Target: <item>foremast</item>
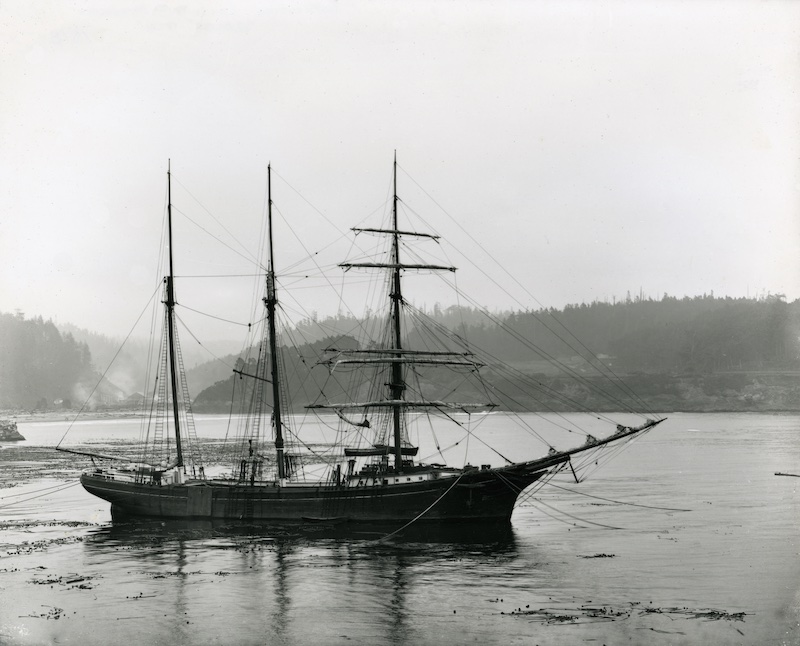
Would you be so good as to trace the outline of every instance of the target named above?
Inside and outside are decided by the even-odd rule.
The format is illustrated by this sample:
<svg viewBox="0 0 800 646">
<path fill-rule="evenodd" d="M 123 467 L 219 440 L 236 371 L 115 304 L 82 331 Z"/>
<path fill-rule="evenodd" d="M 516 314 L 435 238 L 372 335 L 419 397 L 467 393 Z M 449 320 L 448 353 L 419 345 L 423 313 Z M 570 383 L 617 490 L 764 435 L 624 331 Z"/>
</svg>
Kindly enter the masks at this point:
<svg viewBox="0 0 800 646">
<path fill-rule="evenodd" d="M 175 344 L 174 315 L 175 300 L 174 293 L 173 250 L 172 226 L 171 189 L 171 176 L 170 161 L 168 161 L 168 196 L 167 209 L 168 231 L 169 273 L 165 279 L 166 285 L 166 299 L 165 304 L 166 308 L 168 352 L 170 375 L 170 382 L 172 394 L 172 407 L 176 445 L 176 455 L 175 466 L 179 468 L 183 466 L 183 458 L 177 382 L 177 374 Z"/>
<path fill-rule="evenodd" d="M 194 434 L 194 428 L 189 407 L 189 400 L 180 356 L 175 323 L 174 258 L 173 249 L 171 187 L 171 160 L 168 160 L 167 179 L 167 211 L 168 273 L 163 279 L 164 289 L 165 327 L 162 331 L 162 351 L 157 372 L 156 383 L 161 384 L 154 395 L 155 401 L 160 402 L 156 410 L 150 409 L 156 413 L 156 428 L 153 439 L 148 441 L 145 454 L 138 457 L 122 456 L 64 448 L 57 444 L 56 450 L 69 453 L 107 460 L 138 463 L 151 469 L 151 474 L 162 474 L 174 468 L 185 471 L 186 465 L 184 458 L 184 437 L 188 439 L 193 477 L 197 475 L 194 471 L 195 466 L 200 465 L 200 478 L 204 477 L 202 464 L 198 453 L 194 456 L 191 444 Z M 175 458 L 169 459 L 170 443 L 160 444 L 163 439 L 161 432 L 162 422 L 168 427 L 170 408 L 174 426 Z M 168 452 L 161 463 L 156 446 L 166 446 Z M 185 404 L 187 414 L 185 428 L 181 421 L 181 401 Z M 148 439 L 151 434 L 148 427 Z"/>
<path fill-rule="evenodd" d="M 273 400 L 273 418 L 277 467 L 277 474 L 280 484 L 284 484 L 286 479 L 286 462 L 284 452 L 284 444 L 281 411 L 280 377 L 279 370 L 276 328 L 277 292 L 275 283 L 273 238 L 272 227 L 271 171 L 271 163 L 268 167 L 268 211 L 267 215 L 268 237 L 267 295 L 264 300 L 267 312 L 267 319 L 269 335 L 269 346 Z"/>
</svg>

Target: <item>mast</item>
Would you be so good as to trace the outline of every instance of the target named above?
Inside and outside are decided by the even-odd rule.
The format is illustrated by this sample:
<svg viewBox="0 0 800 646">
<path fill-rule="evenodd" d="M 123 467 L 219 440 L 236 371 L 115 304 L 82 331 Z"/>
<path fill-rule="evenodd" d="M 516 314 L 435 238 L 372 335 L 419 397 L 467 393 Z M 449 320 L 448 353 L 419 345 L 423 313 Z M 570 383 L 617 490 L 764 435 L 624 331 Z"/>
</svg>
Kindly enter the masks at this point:
<svg viewBox="0 0 800 646">
<path fill-rule="evenodd" d="M 398 199 L 397 192 L 397 172 L 396 151 L 395 151 L 393 167 L 393 211 L 392 250 L 391 259 L 393 266 L 393 283 L 390 295 L 393 344 L 393 349 L 397 351 L 396 357 L 402 360 L 401 327 L 400 310 L 402 301 L 401 284 L 401 268 L 399 254 L 399 236 L 397 206 Z M 392 406 L 393 420 L 394 454 L 395 471 L 399 473 L 402 469 L 401 428 L 401 405 L 396 404 Z M 390 390 L 390 396 L 392 400 L 398 402 L 403 399 L 405 387 L 403 376 L 403 369 L 401 361 L 392 362 Z"/>
<path fill-rule="evenodd" d="M 272 226 L 271 173 L 271 163 L 268 167 L 268 236 L 269 254 L 267 278 L 267 296 L 265 300 L 269 333 L 269 344 L 273 398 L 273 416 L 275 431 L 275 443 L 278 473 L 278 477 L 281 482 L 286 478 L 286 468 L 284 454 L 284 443 L 282 429 L 278 359 L 275 314 L 277 302 L 274 267 L 274 256 Z"/>
<path fill-rule="evenodd" d="M 166 311 L 168 331 L 168 350 L 173 407 L 173 412 L 177 455 L 176 460 L 176 467 L 183 466 L 182 446 L 181 439 L 176 366 L 174 333 L 174 304 L 175 306 L 173 279 L 174 275 L 173 266 L 172 222 L 171 209 L 171 182 L 170 161 L 168 160 L 168 236 L 169 262 L 169 274 L 166 280 L 167 293 L 166 298 Z"/>
<path fill-rule="evenodd" d="M 403 302 L 401 286 L 401 274 L 403 270 L 416 270 L 455 271 L 456 267 L 430 264 L 406 263 L 401 262 L 399 249 L 401 236 L 413 236 L 437 240 L 439 236 L 427 233 L 398 229 L 397 163 L 395 150 L 393 169 L 393 189 L 392 222 L 390 228 L 352 228 L 357 234 L 363 232 L 389 235 L 392 239 L 388 262 L 345 262 L 338 265 L 346 270 L 357 268 L 377 268 L 390 270 L 389 297 L 390 301 L 389 324 L 390 337 L 384 350 L 365 349 L 347 352 L 378 353 L 383 356 L 370 359 L 349 359 L 331 361 L 332 366 L 339 363 L 384 363 L 391 364 L 390 381 L 388 385 L 388 397 L 382 400 L 361 404 L 357 406 L 391 407 L 392 411 L 392 439 L 390 443 L 394 459 L 394 469 L 401 473 L 403 460 L 402 444 L 404 412 L 409 408 L 423 408 L 430 405 L 426 401 L 406 401 L 405 396 L 406 385 L 404 364 L 433 363 L 475 366 L 475 362 L 462 357 L 459 361 L 444 358 L 437 360 L 425 357 L 438 354 L 403 349 L 402 341 L 401 310 Z M 325 404 L 316 404 L 307 408 L 325 408 L 342 409 L 353 405 Z M 448 404 L 438 403 L 444 407 Z"/>
</svg>

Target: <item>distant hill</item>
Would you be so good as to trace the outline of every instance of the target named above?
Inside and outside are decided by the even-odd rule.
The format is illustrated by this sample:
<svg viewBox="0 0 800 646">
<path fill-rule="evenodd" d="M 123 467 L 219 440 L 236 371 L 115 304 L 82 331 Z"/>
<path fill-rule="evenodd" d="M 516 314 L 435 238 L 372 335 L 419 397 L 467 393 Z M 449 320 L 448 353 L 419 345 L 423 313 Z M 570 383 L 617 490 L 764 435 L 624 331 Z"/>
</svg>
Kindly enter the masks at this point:
<svg viewBox="0 0 800 646">
<path fill-rule="evenodd" d="M 239 356 L 235 354 L 230 354 L 208 361 L 186 371 L 186 378 L 191 393 L 200 393 L 218 382 L 226 380 L 233 376 L 233 369 Z"/>
<path fill-rule="evenodd" d="M 433 308 L 427 316 L 461 335 L 471 343 L 501 360 L 532 371 L 548 371 L 550 356 L 565 360 L 577 357 L 594 362 L 599 358 L 623 372 L 639 371 L 653 373 L 704 373 L 735 370 L 800 370 L 800 300 L 788 304 L 780 295 L 761 298 L 734 298 L 709 295 L 678 298 L 666 294 L 659 300 L 637 297 L 614 303 L 597 301 L 589 304 L 569 305 L 562 310 L 546 309 L 515 312 L 491 313 L 468 307 Z M 366 323 L 346 315 L 299 322 L 296 336 L 307 342 L 333 336 L 351 334 Z M 413 326 L 407 333 L 413 335 Z"/>
<path fill-rule="evenodd" d="M 125 397 L 135 392 L 142 392 L 145 387 L 144 382 L 148 352 L 148 341 L 135 338 L 128 339 L 124 346 L 122 338 L 110 337 L 78 327 L 68 323 L 63 323 L 58 326 L 63 334 L 68 334 L 89 348 L 94 370 L 102 375 L 111 366 L 106 376 L 107 380 L 115 385 Z"/>
<path fill-rule="evenodd" d="M 601 362 L 639 390 L 649 391 L 648 398 L 686 410 L 721 409 L 735 410 L 796 409 L 792 375 L 800 370 L 800 301 L 788 303 L 781 297 L 733 298 L 708 295 L 678 298 L 666 295 L 660 299 L 629 298 L 617 303 L 598 302 L 568 306 L 561 310 L 547 309 L 516 312 L 489 313 L 473 308 L 435 306 L 427 315 L 495 358 L 523 372 L 559 384 L 553 359 L 583 374 L 591 363 Z M 62 405 L 80 406 L 116 353 L 117 357 L 95 399 L 117 401 L 135 393 L 148 393 L 144 382 L 148 352 L 147 343 L 132 338 L 120 352 L 120 341 L 66 324 L 0 313 L 0 408 L 14 408 Z M 184 358 L 189 386 L 200 410 L 229 411 L 232 370 L 240 355 L 230 353 L 232 342 L 199 346 L 184 338 Z M 301 320 L 285 337 L 298 339 L 309 364 L 317 350 L 332 339 L 346 337 L 368 322 L 347 315 Z M 413 346 L 415 331 L 410 325 L 407 331 Z M 211 349 L 220 359 L 207 361 Z M 491 360 L 485 371 L 491 381 Z"/>
<path fill-rule="evenodd" d="M 800 370 L 800 299 L 790 304 L 778 296 L 759 299 L 737 298 L 719 298 L 712 295 L 680 299 L 665 295 L 661 300 L 637 299 L 612 304 L 604 302 L 568 306 L 562 310 L 544 310 L 514 313 L 497 323 L 512 334 L 502 334 L 493 326 L 468 326 L 464 332 L 471 342 L 505 361 L 513 361 L 519 365 L 534 364 L 546 355 L 557 357 L 579 356 L 590 359 L 601 355 L 604 362 L 620 372 L 675 373 L 710 373 L 735 370 Z M 519 344 L 518 339 L 525 339 L 527 344 Z"/>
<path fill-rule="evenodd" d="M 95 370 L 101 373 L 108 369 L 107 379 L 118 387 L 126 397 L 137 392 L 144 393 L 148 387 L 145 381 L 150 341 L 134 337 L 127 339 L 123 346 L 123 339 L 118 337 L 110 337 L 66 323 L 58 326 L 63 333 L 67 333 L 89 348 Z M 190 386 L 193 392 L 199 392 L 222 377 L 223 372 L 227 376 L 230 372 L 229 365 L 233 365 L 237 355 L 227 354 L 241 345 L 231 341 L 219 341 L 205 342 L 203 348 L 184 339 L 182 351 Z M 228 364 L 213 360 L 209 361 L 212 352 L 222 357 Z"/>
<path fill-rule="evenodd" d="M 327 368 L 317 363 L 324 353 L 324 349 L 335 343 L 341 349 L 357 347 L 356 341 L 348 337 L 332 337 L 290 349 L 284 346 L 279 351 L 288 383 L 284 386 L 290 401 L 289 406 L 301 411 L 304 405 L 317 401 L 319 397 L 319 391 L 316 385 L 326 382 L 329 373 Z M 235 410 L 241 410 L 245 402 L 249 401 L 255 387 L 259 382 L 241 374 L 234 374 L 228 367 L 227 375 L 199 393 L 193 402 L 193 411 L 198 412 L 228 412 L 233 401 Z M 255 359 L 239 359 L 235 362 L 237 370 L 245 375 L 256 375 Z M 326 395 L 334 397 L 340 396 L 342 391 L 335 379 L 328 384 Z M 273 401 L 271 388 L 267 387 L 264 392 L 267 404 L 271 406 Z"/>
<path fill-rule="evenodd" d="M 49 410 L 58 407 L 71 407 L 74 399 L 80 396 L 81 384 L 93 376 L 91 356 L 88 346 L 75 340 L 70 333 L 62 335 L 51 320 L 45 321 L 40 317 L 27 319 L 21 314 L 0 313 L 0 409 Z"/>
<path fill-rule="evenodd" d="M 540 390 L 492 372 L 492 362 L 483 370 L 497 402 L 505 409 L 567 410 L 572 407 L 605 410 L 609 407 L 593 394 L 590 364 L 603 363 L 650 405 L 661 410 L 800 410 L 800 300 L 790 304 L 778 297 L 755 299 L 718 298 L 711 295 L 679 299 L 665 295 L 661 300 L 631 299 L 614 304 L 601 302 L 552 309 L 488 316 L 472 309 L 465 318 L 454 308 L 435 313 L 474 345 L 541 384 Z M 299 347 L 302 363 L 289 359 L 294 376 L 288 388 L 294 400 L 313 401 L 314 392 L 300 395 L 295 385 L 312 383 L 324 377 L 308 367 L 320 348 L 331 341 L 317 341 Z M 220 381 L 198 395 L 196 409 L 220 412 L 230 408 L 233 379 L 219 367 Z M 352 330 L 362 324 L 354 318 L 333 317 L 299 324 L 303 339 Z M 576 386 L 574 380 L 560 377 L 555 362 L 588 379 L 584 386 Z M 445 383 L 428 383 L 431 392 L 444 388 Z"/>
</svg>

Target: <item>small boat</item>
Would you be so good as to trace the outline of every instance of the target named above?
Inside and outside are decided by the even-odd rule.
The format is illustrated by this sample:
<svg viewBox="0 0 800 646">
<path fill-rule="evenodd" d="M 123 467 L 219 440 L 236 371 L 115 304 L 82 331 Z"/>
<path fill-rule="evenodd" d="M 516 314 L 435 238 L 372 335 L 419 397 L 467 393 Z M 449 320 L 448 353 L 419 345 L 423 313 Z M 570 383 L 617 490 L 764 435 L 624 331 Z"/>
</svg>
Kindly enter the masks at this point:
<svg viewBox="0 0 800 646">
<path fill-rule="evenodd" d="M 237 377 L 249 384 L 250 403 L 230 472 L 213 477 L 206 474 L 196 439 L 190 397 L 182 373 L 175 312 L 170 175 L 167 171 L 167 221 L 169 245 L 169 270 L 164 282 L 163 354 L 155 380 L 152 429 L 147 432 L 150 449 L 125 467 L 96 465 L 83 473 L 81 483 L 88 492 L 111 503 L 112 516 L 210 520 L 225 519 L 265 522 L 440 523 L 509 524 L 517 499 L 531 485 L 565 471 L 579 480 L 577 458 L 593 466 L 607 448 L 615 449 L 654 428 L 664 419 L 643 415 L 637 425 L 610 423 L 610 433 L 599 439 L 587 434 L 582 444 L 563 450 L 545 446 L 543 454 L 494 466 L 452 465 L 437 462 L 418 460 L 419 447 L 411 430 L 413 421 L 434 416 L 460 424 L 459 416 L 485 413 L 496 408 L 489 389 L 468 388 L 470 394 L 483 393 L 477 401 L 459 400 L 456 387 L 429 397 L 430 383 L 450 383 L 440 376 L 445 369 L 458 376 L 453 384 L 479 377 L 486 358 L 457 335 L 435 325 L 423 338 L 419 311 L 413 311 L 414 330 L 405 323 L 412 307 L 403 290 L 404 275 L 410 272 L 453 272 L 455 267 L 403 257 L 404 241 L 437 241 L 438 235 L 405 227 L 398 221 L 397 162 L 395 157 L 391 214 L 382 226 L 352 229 L 355 233 L 382 237 L 386 242 L 387 257 L 340 263 L 341 269 L 381 272 L 385 290 L 385 315 L 374 339 L 325 348 L 317 362 L 338 385 L 333 395 L 322 394 L 305 404 L 305 411 L 340 424 L 335 444 L 322 450 L 305 442 L 287 403 L 287 356 L 280 342 L 277 320 L 278 296 L 273 239 L 271 166 L 268 170 L 267 247 L 263 336 L 253 345 L 255 357 L 237 364 Z M 61 450 L 105 460 L 114 456 L 58 446 Z M 438 372 L 440 378 L 426 382 L 418 377 L 426 369 Z M 312 465 L 323 473 L 311 478 Z M 160 445 L 169 453 L 156 453 Z"/>
<path fill-rule="evenodd" d="M 25 437 L 18 431 L 16 421 L 0 421 L 0 441 L 24 441 Z"/>
</svg>

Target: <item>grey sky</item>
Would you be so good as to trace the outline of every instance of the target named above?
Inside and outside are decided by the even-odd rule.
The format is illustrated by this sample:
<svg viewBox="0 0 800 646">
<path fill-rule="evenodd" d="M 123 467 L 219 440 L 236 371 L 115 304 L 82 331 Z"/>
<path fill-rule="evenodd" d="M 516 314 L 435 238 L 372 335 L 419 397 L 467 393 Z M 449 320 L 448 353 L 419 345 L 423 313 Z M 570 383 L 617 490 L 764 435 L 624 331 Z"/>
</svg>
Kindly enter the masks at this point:
<svg viewBox="0 0 800 646">
<path fill-rule="evenodd" d="M 386 199 L 394 148 L 401 166 L 546 306 L 608 298 L 642 290 L 649 295 L 786 293 L 790 299 L 800 298 L 800 3 L 794 2 L 146 2 L 50 2 L 2 0 L 0 15 L 0 310 L 51 317 L 110 334 L 126 334 L 153 289 L 165 193 L 167 158 L 172 159 L 177 207 L 198 223 L 206 208 L 255 254 L 258 248 L 268 160 L 281 176 L 273 183 L 274 201 L 309 250 L 321 249 L 337 235 L 279 179 L 284 178 L 342 230 L 359 222 Z M 234 253 L 208 251 L 208 236 L 178 215 L 177 273 L 246 273 L 247 265 Z M 252 284 L 234 288 L 230 279 L 204 288 L 182 287 L 183 303 L 236 321 L 248 320 Z M 448 256 L 463 271 L 458 284 L 490 308 L 539 306 L 515 286 L 504 283 L 518 301 L 484 282 L 463 258 Z M 283 230 L 277 268 L 292 264 L 304 253 L 292 235 Z M 315 299 L 304 307 L 324 313 L 336 303 Z M 447 217 L 430 225 L 447 236 L 453 227 Z M 417 300 L 431 305 L 439 296 L 424 291 Z M 401 196 L 413 184 L 401 173 Z M 191 204 L 186 188 L 204 205 Z M 467 240 L 452 230 L 458 247 Z"/>
</svg>

